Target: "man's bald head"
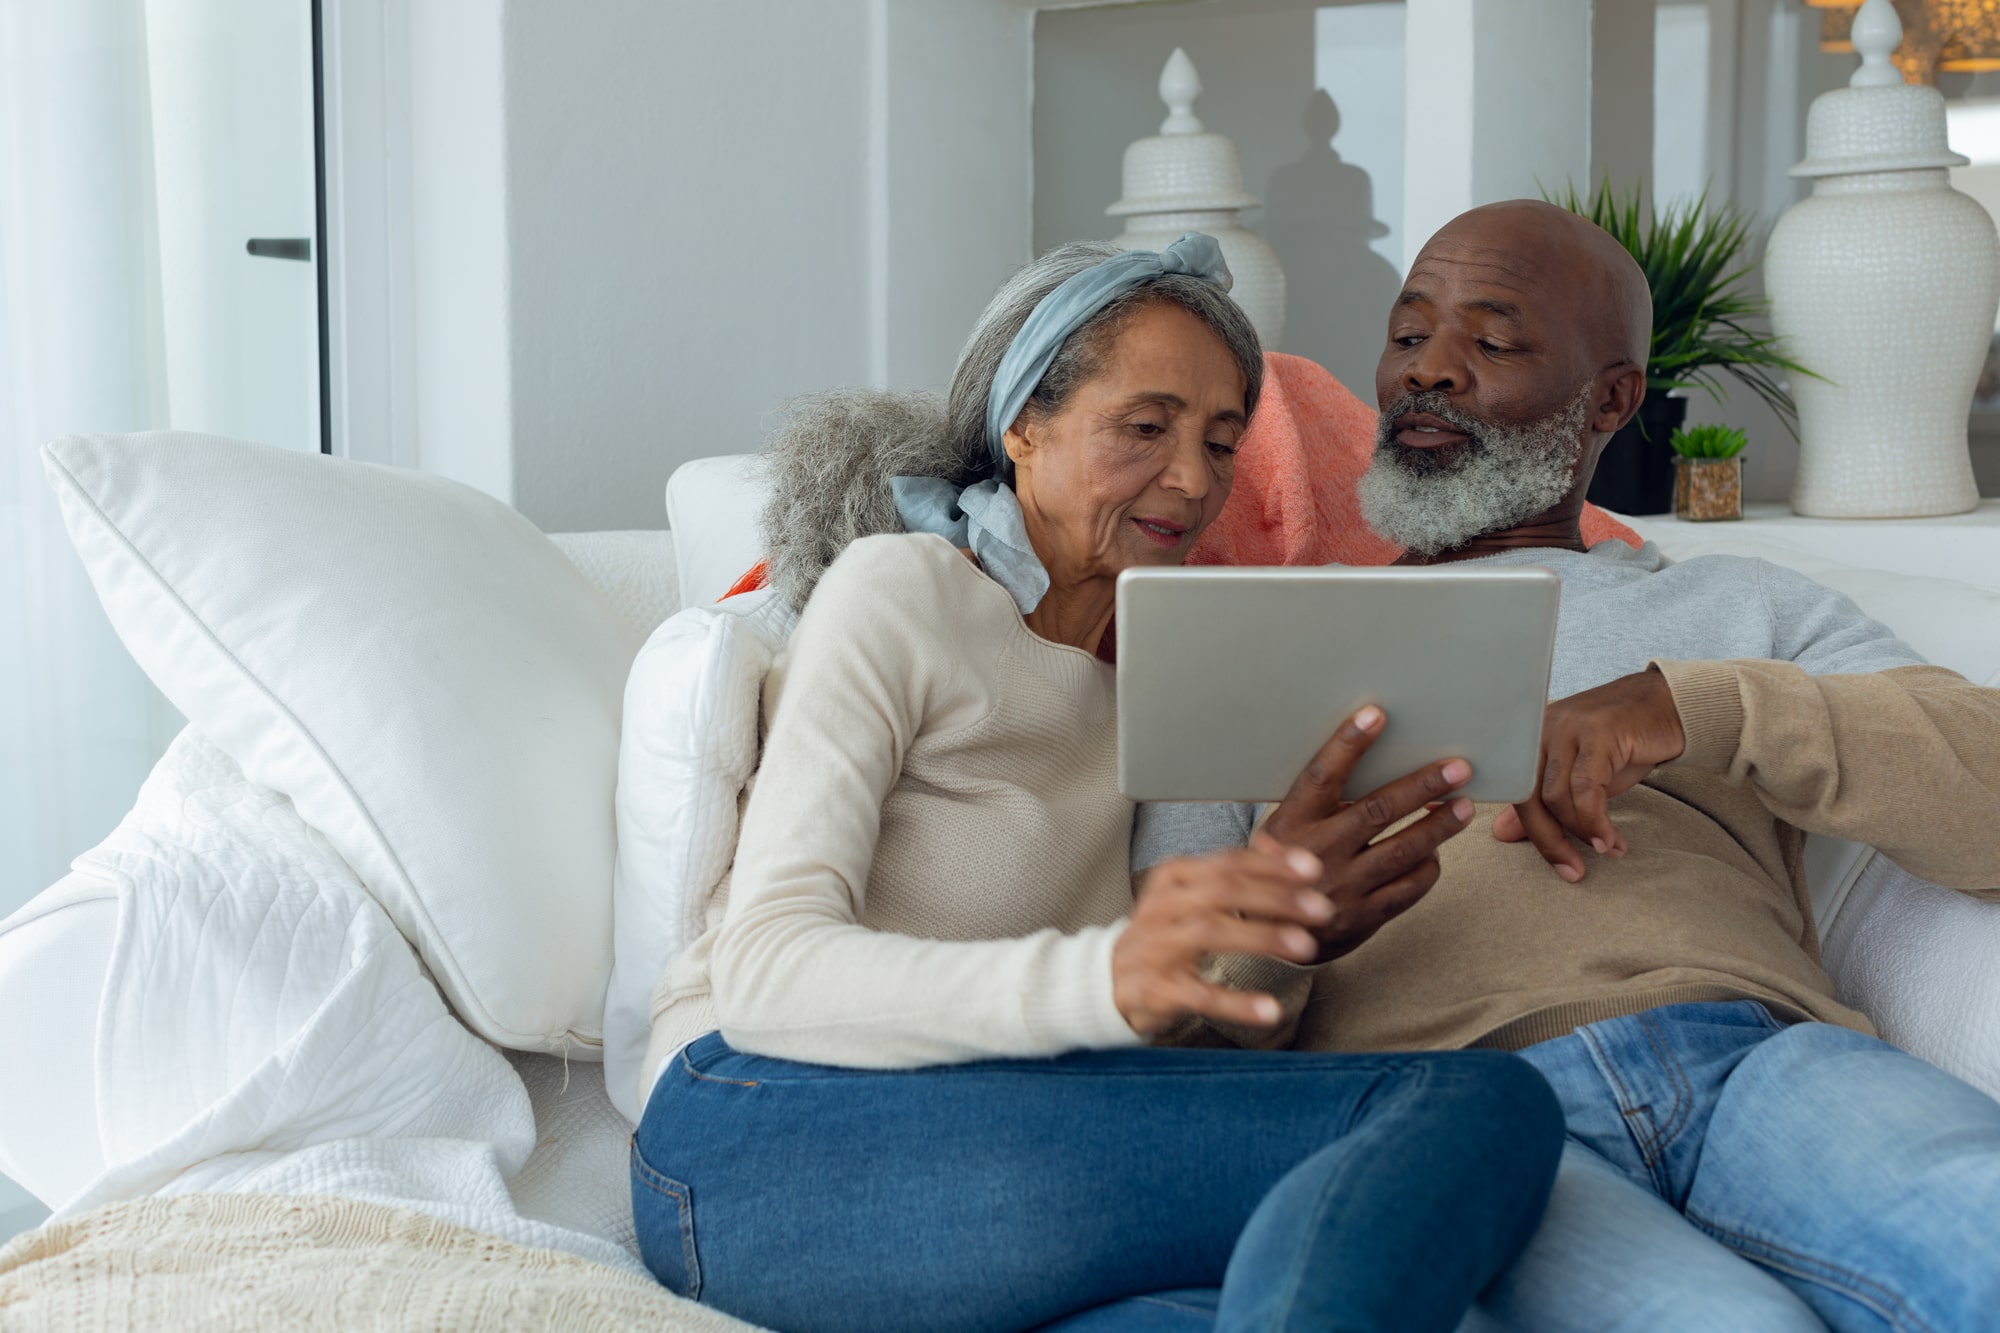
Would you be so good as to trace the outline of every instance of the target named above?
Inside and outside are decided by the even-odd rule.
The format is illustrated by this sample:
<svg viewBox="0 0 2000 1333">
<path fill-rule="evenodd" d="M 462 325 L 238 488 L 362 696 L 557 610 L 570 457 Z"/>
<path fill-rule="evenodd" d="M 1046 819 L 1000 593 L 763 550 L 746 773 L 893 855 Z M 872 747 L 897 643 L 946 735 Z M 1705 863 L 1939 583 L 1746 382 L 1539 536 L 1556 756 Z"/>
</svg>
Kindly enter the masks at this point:
<svg viewBox="0 0 2000 1333">
<path fill-rule="evenodd" d="M 1574 528 L 1600 450 L 1636 410 L 1644 394 L 1652 318 L 1649 284 L 1637 264 L 1613 237 L 1581 216 L 1542 202 L 1514 201 L 1471 210 L 1443 227 L 1419 252 L 1392 311 L 1375 387 L 1382 418 L 1377 458 L 1360 489 L 1364 515 L 1376 529 L 1417 555 L 1449 557 L 1497 534 Z"/>
<path fill-rule="evenodd" d="M 1536 300 L 1550 305 L 1549 315 L 1587 340 L 1598 370 L 1619 364 L 1645 365 L 1650 348 L 1652 325 L 1651 289 L 1643 271 L 1624 246 L 1598 225 L 1566 209 L 1538 200 L 1512 200 L 1479 207 L 1463 213 L 1440 229 L 1424 247 L 1413 266 L 1413 275 L 1432 257 L 1471 260 L 1509 271 L 1531 289 Z"/>
</svg>

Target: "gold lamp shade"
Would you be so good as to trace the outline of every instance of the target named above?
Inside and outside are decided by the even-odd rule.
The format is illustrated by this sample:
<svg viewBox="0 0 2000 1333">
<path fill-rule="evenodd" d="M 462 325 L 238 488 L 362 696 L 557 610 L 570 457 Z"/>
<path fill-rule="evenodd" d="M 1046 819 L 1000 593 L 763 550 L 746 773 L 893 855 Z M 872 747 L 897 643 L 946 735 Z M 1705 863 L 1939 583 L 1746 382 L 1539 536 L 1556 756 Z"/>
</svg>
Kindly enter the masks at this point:
<svg viewBox="0 0 2000 1333">
<path fill-rule="evenodd" d="M 1834 7 L 1821 5 L 1820 50 L 1825 53 L 1852 53 L 1856 50 L 1852 37 L 1852 29 L 1858 6 L 1846 6 Z"/>
<path fill-rule="evenodd" d="M 1946 71 L 1975 72 L 2000 69 L 2000 0 L 1928 0 L 1931 22 L 1942 39 L 1937 68 Z"/>
</svg>

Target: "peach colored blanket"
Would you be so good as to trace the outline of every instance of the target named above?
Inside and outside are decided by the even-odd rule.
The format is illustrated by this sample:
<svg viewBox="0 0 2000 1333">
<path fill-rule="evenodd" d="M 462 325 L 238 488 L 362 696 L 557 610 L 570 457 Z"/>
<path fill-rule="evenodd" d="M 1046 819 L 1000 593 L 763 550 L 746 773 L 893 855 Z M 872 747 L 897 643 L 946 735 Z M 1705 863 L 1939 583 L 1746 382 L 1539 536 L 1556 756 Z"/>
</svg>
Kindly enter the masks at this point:
<svg viewBox="0 0 2000 1333">
<path fill-rule="evenodd" d="M 1355 486 L 1374 454 L 1378 414 L 1324 368 L 1302 357 L 1266 352 L 1266 379 L 1252 425 L 1241 441 L 1232 498 L 1192 552 L 1189 564 L 1250 566 L 1387 565 L 1402 551 L 1369 528 L 1360 515 Z M 1643 542 L 1632 529 L 1592 504 L 1581 514 L 1581 533 L 1586 545 L 1617 538 L 1636 548 Z M 760 561 L 726 592 L 722 600 L 766 586 L 766 565 Z"/>
<path fill-rule="evenodd" d="M 1355 488 L 1375 449 L 1378 414 L 1326 370 L 1305 358 L 1268 352 L 1262 398 L 1239 450 L 1234 490 L 1221 515 L 1202 537 L 1188 563 L 1212 565 L 1385 565 L 1401 551 L 1369 528 L 1360 516 Z M 1587 545 L 1614 538 L 1636 547 L 1642 544 L 1636 532 L 1593 505 L 1582 513 L 1581 532 Z"/>
</svg>

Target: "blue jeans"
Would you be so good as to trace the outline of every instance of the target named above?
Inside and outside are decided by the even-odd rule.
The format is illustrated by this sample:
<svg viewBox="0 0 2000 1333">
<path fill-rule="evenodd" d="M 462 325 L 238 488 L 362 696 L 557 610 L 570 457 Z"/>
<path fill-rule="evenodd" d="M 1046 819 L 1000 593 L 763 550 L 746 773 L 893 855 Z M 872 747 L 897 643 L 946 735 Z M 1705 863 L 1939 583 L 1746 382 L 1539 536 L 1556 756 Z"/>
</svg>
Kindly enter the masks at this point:
<svg viewBox="0 0 2000 1333">
<path fill-rule="evenodd" d="M 632 1146 L 633 1206 L 643 1259 L 668 1289 L 783 1333 L 817 1330 L 1026 1330 L 1100 1307 L 1071 1328 L 1183 1327 L 1189 1304 L 1215 1329 L 1451 1330 L 1481 1288 L 1512 1259 L 1540 1216 L 1562 1146 L 1561 1117 L 1544 1081 L 1516 1057 L 1487 1052 L 1392 1056 L 1139 1049 L 891 1072 L 832 1068 L 747 1056 L 710 1034 L 675 1059 L 655 1088 Z M 1196 1291 L 1184 1303 L 1179 1288 L 1222 1288 L 1218 1306 Z"/>
<path fill-rule="evenodd" d="M 1565 1108 L 1571 1140 L 1544 1223 L 1515 1265 L 1485 1295 L 1467 1330 L 1499 1327 L 1555 1333 L 1579 1330 L 1896 1330 L 1921 1333 L 2000 1328 L 2000 1101 L 1875 1038 L 1826 1024 L 1780 1025 L 1757 1003 L 1676 1005 L 1590 1025 L 1521 1053 L 1547 1077 Z"/>
</svg>

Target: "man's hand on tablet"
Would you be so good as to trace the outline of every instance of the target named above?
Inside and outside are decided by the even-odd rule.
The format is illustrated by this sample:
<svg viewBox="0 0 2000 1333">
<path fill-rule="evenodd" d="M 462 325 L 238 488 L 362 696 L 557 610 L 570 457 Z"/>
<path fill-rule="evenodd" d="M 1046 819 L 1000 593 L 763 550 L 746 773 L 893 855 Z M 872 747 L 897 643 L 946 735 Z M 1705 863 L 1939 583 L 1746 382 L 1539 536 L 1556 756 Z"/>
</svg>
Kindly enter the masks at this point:
<svg viewBox="0 0 2000 1333">
<path fill-rule="evenodd" d="M 1465 828 L 1474 814 L 1471 801 L 1447 798 L 1471 778 L 1471 767 L 1462 759 L 1439 761 L 1354 799 L 1344 791 L 1349 775 L 1379 735 L 1386 719 L 1380 708 L 1364 707 L 1340 726 L 1265 821 L 1260 832 L 1279 846 L 1308 850 L 1321 863 L 1315 886 L 1333 908 L 1330 918 L 1312 928 L 1320 946 L 1312 962 L 1325 962 L 1351 951 L 1424 896 L 1439 878 L 1438 847 Z M 1427 806 L 1430 812 L 1386 837 L 1384 831 Z"/>
<path fill-rule="evenodd" d="M 1540 759 L 1542 781 L 1532 798 L 1500 812 L 1493 825 L 1494 837 L 1507 842 L 1530 841 L 1561 878 L 1570 883 L 1580 882 L 1586 872 L 1584 857 L 1571 834 L 1603 856 L 1623 857 L 1629 845 L 1608 816 L 1609 801 L 1640 783 L 1658 765 L 1680 757 L 1685 748 L 1685 736 L 1672 693 L 1662 672 L 1649 668 L 1547 705 Z"/>
</svg>

